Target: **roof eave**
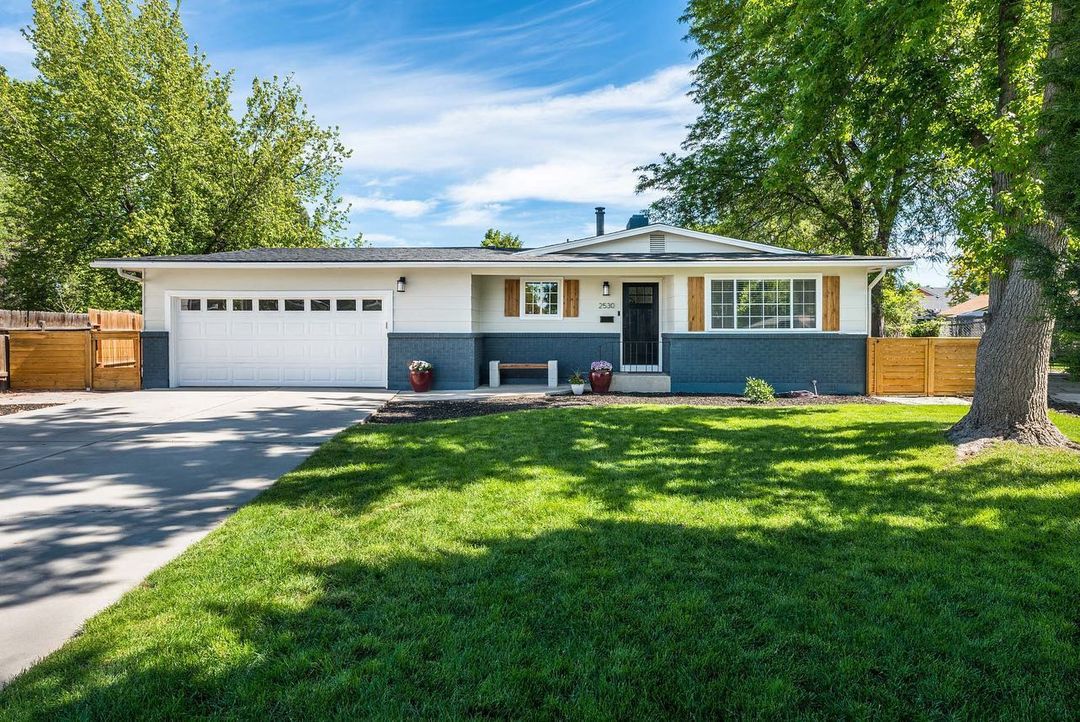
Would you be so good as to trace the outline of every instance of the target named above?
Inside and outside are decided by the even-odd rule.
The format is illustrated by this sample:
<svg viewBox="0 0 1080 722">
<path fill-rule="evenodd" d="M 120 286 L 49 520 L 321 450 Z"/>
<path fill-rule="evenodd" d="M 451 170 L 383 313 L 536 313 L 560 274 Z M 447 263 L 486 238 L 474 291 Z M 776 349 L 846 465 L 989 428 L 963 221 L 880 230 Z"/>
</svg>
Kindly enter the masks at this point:
<svg viewBox="0 0 1080 722">
<path fill-rule="evenodd" d="M 653 223 L 646 226 L 616 231 L 597 236 L 575 239 L 560 243 L 518 251 L 519 255 L 532 256 L 553 254 L 563 250 L 575 249 L 661 230 L 701 240 L 707 240 L 768 253 L 801 254 L 805 252 L 772 245 L 703 232 L 662 223 Z"/>
<path fill-rule="evenodd" d="M 521 262 L 508 261 L 488 262 L 466 261 L 301 261 L 166 261 L 133 259 L 99 259 L 90 263 L 92 268 L 137 270 L 146 268 L 253 269 L 315 268 L 437 268 L 442 267 L 465 268 L 530 268 L 553 267 L 576 268 L 623 268 L 628 267 L 699 268 L 733 266 L 748 267 L 790 266 L 819 267 L 841 266 L 891 269 L 912 265 L 913 261 L 907 258 L 861 259 L 812 258 L 800 259 L 740 259 L 685 261 L 577 261 Z"/>
</svg>

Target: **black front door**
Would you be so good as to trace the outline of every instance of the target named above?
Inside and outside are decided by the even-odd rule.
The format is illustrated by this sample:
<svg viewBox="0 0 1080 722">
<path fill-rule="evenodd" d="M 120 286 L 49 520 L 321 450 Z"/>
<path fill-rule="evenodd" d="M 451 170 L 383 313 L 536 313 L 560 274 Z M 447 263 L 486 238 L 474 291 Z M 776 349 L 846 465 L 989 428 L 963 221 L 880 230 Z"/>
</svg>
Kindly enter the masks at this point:
<svg viewBox="0 0 1080 722">
<path fill-rule="evenodd" d="M 623 327 L 622 338 L 623 348 L 622 361 L 623 365 L 659 365 L 659 320 L 658 305 L 659 283 L 623 283 Z"/>
</svg>

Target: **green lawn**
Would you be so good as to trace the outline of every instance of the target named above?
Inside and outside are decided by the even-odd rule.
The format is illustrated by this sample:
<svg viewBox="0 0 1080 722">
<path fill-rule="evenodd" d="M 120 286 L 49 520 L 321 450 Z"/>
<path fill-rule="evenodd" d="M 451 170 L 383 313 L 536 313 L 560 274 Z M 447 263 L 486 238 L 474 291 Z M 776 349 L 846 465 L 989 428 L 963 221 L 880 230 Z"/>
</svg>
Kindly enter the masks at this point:
<svg viewBox="0 0 1080 722">
<path fill-rule="evenodd" d="M 958 407 L 852 406 L 773 409 L 602 407 L 543 410 L 448 422 L 357 428 L 342 434 L 198 545 L 88 624 L 84 633 L 0 693 L 0 719 L 237 717 L 262 719 L 372 716 L 650 718 L 733 716 L 1067 718 L 1080 712 L 1080 456 L 1006 445 L 962 464 L 941 434 L 962 413 Z M 1065 432 L 1080 440 L 1078 418 L 1056 416 Z"/>
</svg>

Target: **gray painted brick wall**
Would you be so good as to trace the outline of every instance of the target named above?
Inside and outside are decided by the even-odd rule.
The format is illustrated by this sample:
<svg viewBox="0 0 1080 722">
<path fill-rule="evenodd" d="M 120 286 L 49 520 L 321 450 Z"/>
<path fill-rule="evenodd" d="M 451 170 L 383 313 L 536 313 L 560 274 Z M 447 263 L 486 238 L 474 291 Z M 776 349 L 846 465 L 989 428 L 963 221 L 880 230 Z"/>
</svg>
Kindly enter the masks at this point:
<svg viewBox="0 0 1080 722">
<path fill-rule="evenodd" d="M 581 333 L 488 333 L 483 335 L 482 363 L 480 377 L 482 385 L 488 383 L 488 362 L 492 360 L 507 362 L 542 362 L 554 359 L 558 361 L 560 383 L 565 383 L 567 378 L 575 369 L 588 373 L 590 362 L 601 359 L 611 361 L 617 370 L 619 366 L 619 334 Z M 513 371 L 503 377 L 502 383 L 547 383 L 547 370 L 533 371 Z"/>
<path fill-rule="evenodd" d="M 169 333 L 162 331 L 142 331 L 141 336 L 143 369 L 142 374 L 142 387 L 146 389 L 155 388 L 169 388 Z"/>
<path fill-rule="evenodd" d="M 809 334 L 664 334 L 664 368 L 670 373 L 672 392 L 743 393 L 746 377 L 764 378 L 779 391 L 811 389 L 813 380 L 817 379 L 819 392 L 837 394 L 865 394 L 866 336 L 825 333 Z"/>
<path fill-rule="evenodd" d="M 480 385 L 480 351 L 483 341 L 477 334 L 461 333 L 390 333 L 388 337 L 388 385 L 391 390 L 410 390 L 408 364 L 413 360 L 426 360 L 434 365 L 434 389 L 473 389 Z"/>
</svg>

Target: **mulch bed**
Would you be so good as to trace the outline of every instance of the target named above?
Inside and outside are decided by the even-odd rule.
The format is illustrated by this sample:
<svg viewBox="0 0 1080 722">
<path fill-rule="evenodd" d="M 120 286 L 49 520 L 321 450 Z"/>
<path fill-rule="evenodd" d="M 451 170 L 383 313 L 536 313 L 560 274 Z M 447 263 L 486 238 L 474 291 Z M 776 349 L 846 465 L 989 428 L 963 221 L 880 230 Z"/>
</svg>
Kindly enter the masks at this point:
<svg viewBox="0 0 1080 722">
<path fill-rule="evenodd" d="M 391 401 L 367 420 L 369 424 L 391 424 L 463 418 L 535 409 L 568 407 L 642 404 L 721 407 L 757 406 L 738 396 L 723 395 L 645 394 L 587 394 L 579 397 L 568 395 L 535 397 L 535 396 L 502 397 L 486 400 L 449 400 L 423 401 L 410 398 Z M 864 396 L 819 396 L 808 398 L 779 398 L 770 406 L 804 406 L 859 403 L 864 404 L 881 404 L 886 402 Z"/>
<path fill-rule="evenodd" d="M 0 416 L 7 415 L 59 405 L 61 404 L 48 403 L 40 404 L 13 404 L 0 404 Z"/>
</svg>

